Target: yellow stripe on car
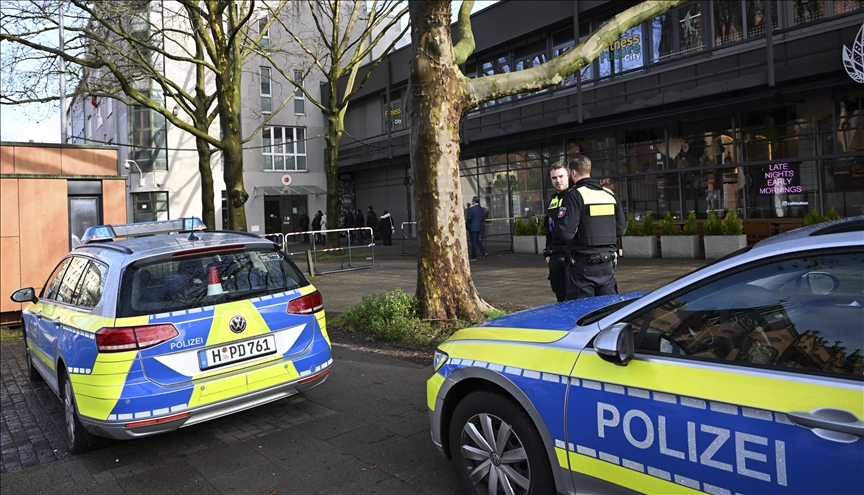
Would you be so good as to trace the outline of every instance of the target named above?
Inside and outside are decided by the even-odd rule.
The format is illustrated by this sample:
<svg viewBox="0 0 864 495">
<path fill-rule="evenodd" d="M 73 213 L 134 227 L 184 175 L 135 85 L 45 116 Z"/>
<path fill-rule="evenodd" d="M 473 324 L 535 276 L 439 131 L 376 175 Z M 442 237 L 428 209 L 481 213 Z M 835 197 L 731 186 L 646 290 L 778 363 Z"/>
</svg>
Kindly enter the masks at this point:
<svg viewBox="0 0 864 495">
<path fill-rule="evenodd" d="M 580 466 L 579 472 L 601 479 L 608 480 L 614 483 L 642 493 L 658 493 L 673 495 L 679 494 L 684 495 L 699 494 L 704 493 L 685 486 L 658 478 L 591 457 L 568 451 L 570 464 Z"/>
<path fill-rule="evenodd" d="M 242 300 L 218 305 L 215 308 L 211 326 L 208 335 L 206 346 L 221 344 L 237 340 L 240 336 L 230 330 L 228 322 L 236 315 L 242 316 L 248 324 L 242 334 L 242 338 L 248 338 L 269 333 L 269 328 L 252 302 L 248 300 Z"/>
<path fill-rule="evenodd" d="M 518 368 L 567 376 L 571 371 L 576 355 L 574 351 L 545 347 L 540 345 L 534 346 L 516 345 L 507 343 L 468 341 L 448 341 L 439 347 L 449 355 L 451 360 L 465 358 L 510 366 Z"/>
<path fill-rule="evenodd" d="M 114 408 L 122 392 L 132 365 L 137 356 L 137 351 L 113 353 L 102 353 L 98 354 L 90 374 L 70 374 L 69 378 L 72 383 L 79 412 L 83 415 L 102 420 L 106 420 Z"/>
<path fill-rule="evenodd" d="M 436 399 L 439 391 L 445 380 L 445 378 L 440 373 L 435 373 L 427 382 L 427 405 L 430 410 L 434 411 L 435 407 Z"/>
<path fill-rule="evenodd" d="M 507 341 L 537 343 L 549 343 L 558 341 L 568 335 L 569 331 L 540 330 L 513 328 L 489 327 L 478 327 L 458 330 L 447 342 L 469 340 Z"/>
</svg>

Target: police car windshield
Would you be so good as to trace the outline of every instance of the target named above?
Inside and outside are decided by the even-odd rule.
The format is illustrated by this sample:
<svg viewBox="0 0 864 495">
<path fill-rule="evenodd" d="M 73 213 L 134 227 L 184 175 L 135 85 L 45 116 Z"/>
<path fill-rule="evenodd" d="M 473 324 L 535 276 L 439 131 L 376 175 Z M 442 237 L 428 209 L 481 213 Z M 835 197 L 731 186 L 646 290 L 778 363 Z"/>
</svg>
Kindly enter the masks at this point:
<svg viewBox="0 0 864 495">
<path fill-rule="evenodd" d="M 128 317 L 177 311 L 211 305 L 295 289 L 309 283 L 296 267 L 279 251 L 235 251 L 212 253 L 201 257 L 162 260 L 136 263 L 127 268 L 122 278 L 117 317 Z"/>
</svg>

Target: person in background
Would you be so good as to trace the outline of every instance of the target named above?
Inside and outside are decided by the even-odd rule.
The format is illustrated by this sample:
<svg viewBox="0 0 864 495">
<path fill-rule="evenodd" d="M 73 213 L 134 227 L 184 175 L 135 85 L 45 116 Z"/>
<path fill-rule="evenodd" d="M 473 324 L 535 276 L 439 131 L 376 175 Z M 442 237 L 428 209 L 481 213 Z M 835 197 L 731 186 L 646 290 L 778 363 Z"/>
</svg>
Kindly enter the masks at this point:
<svg viewBox="0 0 864 495">
<path fill-rule="evenodd" d="M 374 239 L 376 228 L 378 224 L 378 215 L 374 211 L 372 206 L 370 205 L 366 214 L 366 226 L 372 228 L 372 241 L 374 244 Z"/>
<path fill-rule="evenodd" d="M 354 227 L 359 229 L 365 226 L 365 222 L 364 217 L 361 210 L 357 208 L 354 218 Z M 364 230 L 361 229 L 356 231 L 357 244 L 359 245 L 363 244 L 364 240 Z"/>
<path fill-rule="evenodd" d="M 327 217 L 326 213 L 323 213 L 321 217 L 321 222 L 320 227 L 322 231 L 327 230 Z M 321 234 L 322 242 L 326 244 L 327 240 L 327 233 L 323 233 Z M 337 223 L 338 225 L 338 220 Z"/>
<path fill-rule="evenodd" d="M 314 233 L 314 239 L 315 243 L 320 243 L 321 239 L 320 234 L 317 232 L 320 231 L 322 226 L 321 224 L 322 214 L 321 210 L 318 210 L 314 216 L 311 223 L 311 229 Z"/>
<path fill-rule="evenodd" d="M 576 184 L 565 193 L 554 226 L 555 235 L 566 241 L 568 257 L 566 299 L 569 300 L 593 296 L 617 294 L 617 284 L 613 274 L 617 263 L 617 237 L 623 235 L 626 228 L 626 219 L 623 209 L 612 191 L 603 187 L 598 180 L 591 178 L 591 160 L 583 155 L 577 155 L 570 162 L 571 174 Z"/>
<path fill-rule="evenodd" d="M 548 265 L 548 279 L 558 302 L 565 301 L 566 295 L 567 267 L 568 263 L 567 254 L 567 242 L 556 235 L 554 227 L 564 194 L 572 185 L 570 168 L 565 162 L 559 161 L 551 165 L 549 173 L 552 184 L 556 192 L 551 198 L 544 221 L 546 236 L 546 241 L 543 255 Z"/>
<path fill-rule="evenodd" d="M 354 226 L 354 216 L 352 210 L 346 210 L 343 217 L 342 223 L 342 227 L 348 229 L 352 229 Z M 350 239 L 353 234 L 353 231 L 346 231 L 345 234 L 349 245 L 350 243 Z"/>
<path fill-rule="evenodd" d="M 379 220 L 379 229 L 381 234 L 382 240 L 382 245 L 387 246 L 392 245 L 392 235 L 394 231 L 394 227 L 393 220 L 390 213 L 385 209 Z"/>
<path fill-rule="evenodd" d="M 479 238 L 484 228 L 486 212 L 479 204 L 479 197 L 474 196 L 472 200 L 472 205 L 468 210 L 466 221 L 471 242 L 471 246 L 470 261 L 476 261 L 478 247 L 484 259 L 489 255 Z"/>
<path fill-rule="evenodd" d="M 300 232 L 308 232 L 303 234 L 303 243 L 310 243 L 310 237 L 308 233 L 310 226 L 309 216 L 305 212 L 305 210 L 300 210 L 299 223 L 298 227 Z"/>
</svg>

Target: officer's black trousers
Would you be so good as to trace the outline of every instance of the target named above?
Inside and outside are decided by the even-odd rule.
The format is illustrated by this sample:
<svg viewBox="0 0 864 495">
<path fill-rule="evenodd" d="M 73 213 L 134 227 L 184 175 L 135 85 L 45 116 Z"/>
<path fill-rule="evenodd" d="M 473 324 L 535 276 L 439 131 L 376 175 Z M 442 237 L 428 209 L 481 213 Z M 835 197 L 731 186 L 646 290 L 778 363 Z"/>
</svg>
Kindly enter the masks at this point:
<svg viewBox="0 0 864 495">
<path fill-rule="evenodd" d="M 548 277 L 552 290 L 555 294 L 558 302 L 566 301 L 567 273 L 566 271 L 568 263 L 566 253 L 560 252 L 551 254 L 548 265 L 549 273 Z"/>
<path fill-rule="evenodd" d="M 567 278 L 566 299 L 570 300 L 588 297 L 617 294 L 617 284 L 614 277 L 614 268 L 611 262 L 596 264 L 590 264 L 586 262 L 577 262 L 567 266 Z"/>
</svg>

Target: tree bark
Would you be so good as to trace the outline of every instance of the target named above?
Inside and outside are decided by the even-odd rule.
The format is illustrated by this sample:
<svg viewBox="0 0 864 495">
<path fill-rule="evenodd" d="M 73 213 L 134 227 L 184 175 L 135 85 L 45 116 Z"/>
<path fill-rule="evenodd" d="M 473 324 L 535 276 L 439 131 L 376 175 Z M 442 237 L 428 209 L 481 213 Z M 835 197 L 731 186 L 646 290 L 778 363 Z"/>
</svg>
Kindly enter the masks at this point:
<svg viewBox="0 0 864 495">
<path fill-rule="evenodd" d="M 344 128 L 342 116 L 339 112 L 328 114 L 328 129 L 325 137 L 328 157 L 326 175 L 327 192 L 326 207 L 328 220 L 327 229 L 341 228 L 340 202 L 338 173 L 339 159 L 339 144 Z M 327 236 L 327 246 L 332 248 L 341 246 L 340 236 L 331 234 Z M 330 98 L 335 97 L 335 92 Z"/>
<path fill-rule="evenodd" d="M 196 138 L 196 146 L 198 154 L 198 168 L 201 181 L 201 190 L 202 220 L 209 230 L 218 230 L 216 226 L 214 194 L 214 186 L 211 163 L 212 152 L 208 143 L 200 138 Z"/>
<path fill-rule="evenodd" d="M 482 310 L 489 306 L 479 297 L 473 282 L 467 256 L 467 238 L 459 171 L 459 131 L 462 120 L 468 109 L 463 76 L 455 62 L 450 30 L 450 2 L 409 2 L 412 27 L 412 48 L 414 52 L 409 77 L 411 132 L 411 159 L 417 208 L 418 236 L 418 274 L 416 295 L 423 318 L 438 321 L 454 320 L 477 321 L 483 318 Z"/>
</svg>

